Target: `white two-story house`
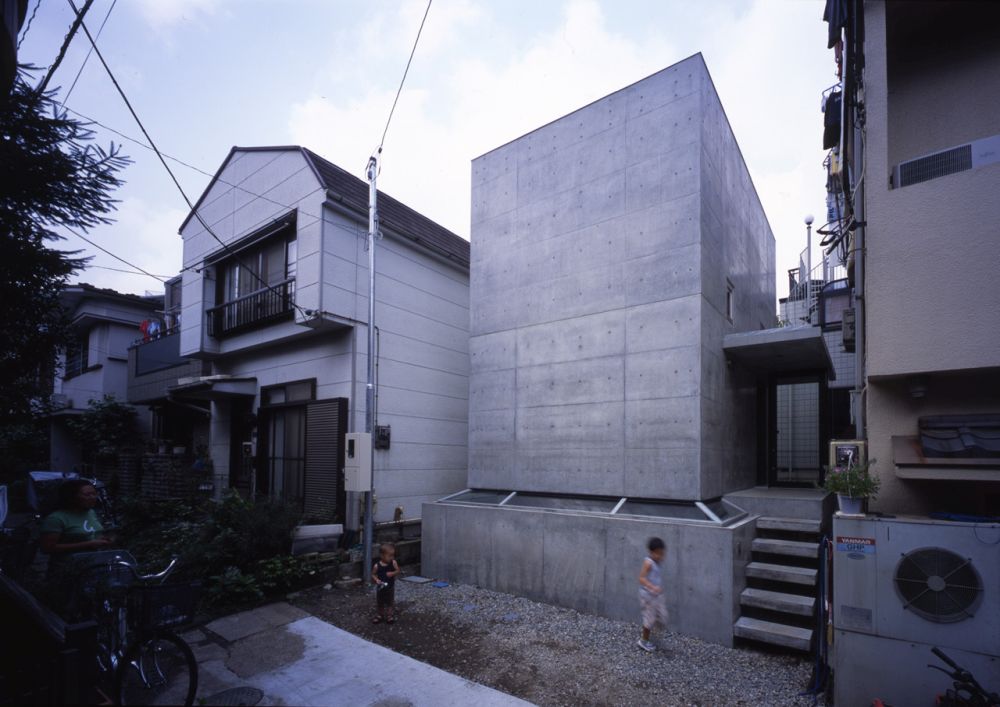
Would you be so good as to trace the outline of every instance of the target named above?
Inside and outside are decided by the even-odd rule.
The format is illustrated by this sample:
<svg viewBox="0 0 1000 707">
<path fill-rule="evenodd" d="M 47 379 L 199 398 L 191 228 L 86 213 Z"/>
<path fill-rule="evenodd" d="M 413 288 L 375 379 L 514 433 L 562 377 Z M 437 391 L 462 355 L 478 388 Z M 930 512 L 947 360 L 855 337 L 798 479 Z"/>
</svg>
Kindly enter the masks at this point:
<svg viewBox="0 0 1000 707">
<path fill-rule="evenodd" d="M 344 433 L 364 430 L 368 319 L 368 184 L 303 147 L 234 147 L 180 229 L 183 240 L 183 308 L 181 313 L 180 355 L 209 362 L 208 375 L 180 379 L 170 390 L 170 399 L 210 404 L 210 447 L 217 490 L 228 488 L 300 502 L 307 516 L 357 522 L 360 499 L 343 491 Z M 469 242 L 386 195 L 379 196 L 382 238 L 376 244 L 376 425 L 388 428 L 388 446 L 376 450 L 374 462 L 375 520 L 391 519 L 401 506 L 404 518 L 419 517 L 421 504 L 464 487 L 467 446 L 469 291 Z"/>
</svg>

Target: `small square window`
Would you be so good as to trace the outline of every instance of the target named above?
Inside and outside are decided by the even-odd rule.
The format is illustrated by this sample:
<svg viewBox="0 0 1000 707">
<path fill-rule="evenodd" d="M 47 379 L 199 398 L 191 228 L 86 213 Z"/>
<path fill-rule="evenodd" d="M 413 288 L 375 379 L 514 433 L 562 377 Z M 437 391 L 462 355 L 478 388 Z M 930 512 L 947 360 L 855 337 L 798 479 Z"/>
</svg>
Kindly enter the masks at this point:
<svg viewBox="0 0 1000 707">
<path fill-rule="evenodd" d="M 734 285 L 727 279 L 726 303 L 725 305 L 726 317 L 730 322 L 734 322 Z"/>
</svg>

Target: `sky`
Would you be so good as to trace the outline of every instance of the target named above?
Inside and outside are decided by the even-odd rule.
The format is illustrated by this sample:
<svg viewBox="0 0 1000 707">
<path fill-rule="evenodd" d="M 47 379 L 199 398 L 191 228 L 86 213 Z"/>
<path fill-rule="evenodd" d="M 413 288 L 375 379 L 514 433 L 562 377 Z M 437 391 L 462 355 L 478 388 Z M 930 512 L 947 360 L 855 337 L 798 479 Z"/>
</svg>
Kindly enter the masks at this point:
<svg viewBox="0 0 1000 707">
<path fill-rule="evenodd" d="M 434 0 L 384 146 L 379 188 L 467 239 L 470 231 L 471 159 L 697 52 L 702 52 L 777 240 L 777 296 L 787 295 L 787 269 L 796 266 L 806 241 L 804 215 L 825 213 L 825 172 L 823 168 L 821 92 L 836 81 L 833 51 L 827 49 L 822 0 Z M 95 0 L 86 18 L 92 34 L 109 18 L 96 43 L 160 150 L 198 169 L 169 163 L 191 201 L 196 201 L 232 146 L 299 144 L 310 148 L 360 178 L 382 132 L 427 3 L 422 0 Z M 170 277 L 181 267 L 182 241 L 177 232 L 189 209 L 154 153 L 95 124 L 99 144 L 120 143 L 133 162 L 124 172 L 115 224 L 92 229 L 90 239 L 150 273 Z M 143 137 L 95 55 L 83 64 L 90 44 L 81 30 L 51 82 L 66 107 L 135 139 Z M 31 0 L 41 3 L 22 43 L 18 61 L 50 66 L 74 15 L 62 0 Z M 129 267 L 72 236 L 58 246 L 95 256 L 77 280 L 130 293 L 162 292 L 162 284 L 146 275 L 118 272 Z"/>
</svg>

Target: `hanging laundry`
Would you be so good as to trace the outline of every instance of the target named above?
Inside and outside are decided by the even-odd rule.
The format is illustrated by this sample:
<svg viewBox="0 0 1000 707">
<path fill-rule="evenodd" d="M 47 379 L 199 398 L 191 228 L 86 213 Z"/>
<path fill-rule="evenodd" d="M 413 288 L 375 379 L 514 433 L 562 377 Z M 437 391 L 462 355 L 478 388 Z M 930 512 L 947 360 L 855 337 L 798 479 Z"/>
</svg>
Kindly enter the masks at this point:
<svg viewBox="0 0 1000 707">
<path fill-rule="evenodd" d="M 842 30 L 847 23 L 848 19 L 848 0 L 827 0 L 824 11 L 823 20 L 828 23 L 828 48 L 832 48 L 841 40 Z"/>
<path fill-rule="evenodd" d="M 829 149 L 838 145 L 840 140 L 841 124 L 841 116 L 842 94 L 840 91 L 835 91 L 829 95 L 825 105 L 824 118 L 823 149 Z"/>
</svg>

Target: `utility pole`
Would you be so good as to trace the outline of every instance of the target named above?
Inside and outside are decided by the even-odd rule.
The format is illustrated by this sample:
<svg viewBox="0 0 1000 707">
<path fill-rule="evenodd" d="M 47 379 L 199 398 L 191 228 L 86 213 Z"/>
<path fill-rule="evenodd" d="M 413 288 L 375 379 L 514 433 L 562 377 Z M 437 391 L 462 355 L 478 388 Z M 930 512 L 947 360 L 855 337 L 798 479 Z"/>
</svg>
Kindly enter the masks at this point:
<svg viewBox="0 0 1000 707">
<path fill-rule="evenodd" d="M 375 346 L 375 241 L 379 234 L 379 229 L 376 182 L 378 170 L 377 154 L 371 156 L 367 168 L 367 176 L 369 183 L 369 226 L 366 245 L 368 253 L 369 277 L 368 304 L 367 374 L 366 397 L 366 421 L 365 430 L 369 436 L 369 444 L 373 444 L 375 383 L 374 378 Z M 374 469 L 372 469 L 372 485 L 365 494 L 363 557 L 363 576 L 366 586 L 371 579 L 374 520 L 373 519 Z M 372 462 L 374 466 L 374 447 L 372 447 Z"/>
</svg>

